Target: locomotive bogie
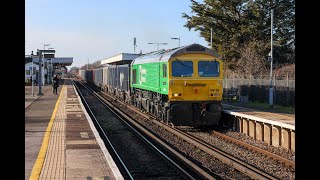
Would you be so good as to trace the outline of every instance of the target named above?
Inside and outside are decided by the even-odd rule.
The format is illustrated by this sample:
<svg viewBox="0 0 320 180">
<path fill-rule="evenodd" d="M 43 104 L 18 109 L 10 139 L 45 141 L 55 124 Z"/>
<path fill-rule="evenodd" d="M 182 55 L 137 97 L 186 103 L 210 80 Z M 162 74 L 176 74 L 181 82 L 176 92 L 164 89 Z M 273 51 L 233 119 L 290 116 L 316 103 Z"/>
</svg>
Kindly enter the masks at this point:
<svg viewBox="0 0 320 180">
<path fill-rule="evenodd" d="M 191 102 L 185 101 L 181 102 L 177 102 L 177 101 L 171 103 L 170 112 L 170 120 L 173 124 L 178 125 L 185 126 L 183 125 L 200 126 L 205 126 L 218 125 L 220 119 L 221 113 L 221 102 L 219 101 L 213 101 Z"/>
</svg>

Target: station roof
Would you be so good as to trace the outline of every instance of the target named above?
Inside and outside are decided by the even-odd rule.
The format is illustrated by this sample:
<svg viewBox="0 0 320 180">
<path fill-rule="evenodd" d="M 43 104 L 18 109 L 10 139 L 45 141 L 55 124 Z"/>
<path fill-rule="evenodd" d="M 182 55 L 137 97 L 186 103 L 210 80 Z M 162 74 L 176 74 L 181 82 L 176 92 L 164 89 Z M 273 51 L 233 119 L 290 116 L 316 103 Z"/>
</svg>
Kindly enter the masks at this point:
<svg viewBox="0 0 320 180">
<path fill-rule="evenodd" d="M 121 53 L 116 55 L 115 55 L 111 57 L 101 60 L 101 65 L 110 64 L 117 64 L 115 65 L 122 64 L 129 64 L 133 61 L 132 60 L 140 56 L 140 54 L 125 53 Z"/>
</svg>

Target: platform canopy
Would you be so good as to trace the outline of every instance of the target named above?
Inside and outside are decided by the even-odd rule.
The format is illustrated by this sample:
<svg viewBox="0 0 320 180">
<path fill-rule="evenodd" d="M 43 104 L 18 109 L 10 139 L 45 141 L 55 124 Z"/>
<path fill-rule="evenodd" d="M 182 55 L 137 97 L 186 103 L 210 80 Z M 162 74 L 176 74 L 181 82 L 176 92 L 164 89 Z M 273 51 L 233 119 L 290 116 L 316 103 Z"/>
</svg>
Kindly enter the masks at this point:
<svg viewBox="0 0 320 180">
<path fill-rule="evenodd" d="M 131 63 L 132 60 L 140 56 L 140 54 L 125 53 L 121 53 L 116 55 L 115 55 L 111 57 L 101 60 L 101 65 L 110 64 L 117 64 L 115 65 L 123 64 L 127 64 Z"/>
<path fill-rule="evenodd" d="M 51 60 L 53 64 L 58 64 L 62 66 L 71 66 L 73 62 L 73 57 L 56 57 L 54 58 L 42 58 L 42 61 L 47 61 L 51 63 Z M 32 59 L 34 63 L 38 63 L 39 61 L 39 57 L 35 56 L 33 56 Z M 30 61 L 31 63 L 31 60 Z"/>
</svg>

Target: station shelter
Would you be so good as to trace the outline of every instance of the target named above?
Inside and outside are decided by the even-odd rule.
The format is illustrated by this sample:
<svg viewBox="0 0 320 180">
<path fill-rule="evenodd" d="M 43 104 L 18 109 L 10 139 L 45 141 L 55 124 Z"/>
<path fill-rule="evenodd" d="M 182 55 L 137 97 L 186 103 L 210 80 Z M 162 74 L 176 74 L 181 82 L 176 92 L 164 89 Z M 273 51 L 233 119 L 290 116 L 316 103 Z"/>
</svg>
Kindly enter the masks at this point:
<svg viewBox="0 0 320 180">
<path fill-rule="evenodd" d="M 68 71 L 67 66 L 71 66 L 73 62 L 73 57 L 60 57 L 48 58 L 42 57 L 42 77 L 43 81 L 41 81 L 45 84 L 47 84 L 51 83 L 52 78 L 55 74 L 59 76 L 60 77 L 65 77 Z M 30 55 L 26 55 L 25 58 L 25 82 L 30 82 L 32 76 L 33 81 L 34 80 L 38 80 L 39 74 L 39 56 Z"/>
</svg>

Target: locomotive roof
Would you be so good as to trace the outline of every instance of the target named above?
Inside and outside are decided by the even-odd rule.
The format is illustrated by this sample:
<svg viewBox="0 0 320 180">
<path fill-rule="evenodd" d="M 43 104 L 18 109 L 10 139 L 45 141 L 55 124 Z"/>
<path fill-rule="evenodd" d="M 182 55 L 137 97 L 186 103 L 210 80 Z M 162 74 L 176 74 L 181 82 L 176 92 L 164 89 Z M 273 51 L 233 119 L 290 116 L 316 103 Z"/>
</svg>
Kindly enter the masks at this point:
<svg viewBox="0 0 320 180">
<path fill-rule="evenodd" d="M 181 47 L 167 50 L 162 50 L 154 52 L 149 53 L 138 57 L 133 60 L 132 63 L 133 64 L 137 64 L 153 62 L 164 62 L 169 60 L 169 59 L 182 54 L 197 53 L 202 53 L 211 55 L 221 59 L 221 57 L 217 52 L 213 50 L 203 46 L 199 44 L 192 44 L 190 45 Z"/>
</svg>

